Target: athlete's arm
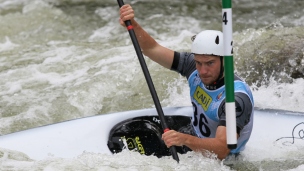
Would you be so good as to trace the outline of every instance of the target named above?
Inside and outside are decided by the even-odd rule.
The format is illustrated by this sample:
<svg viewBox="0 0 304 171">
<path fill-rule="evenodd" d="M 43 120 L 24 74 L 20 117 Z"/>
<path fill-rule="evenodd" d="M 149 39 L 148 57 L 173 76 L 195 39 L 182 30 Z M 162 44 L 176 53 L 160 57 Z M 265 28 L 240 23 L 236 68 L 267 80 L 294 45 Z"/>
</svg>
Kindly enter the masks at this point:
<svg viewBox="0 0 304 171">
<path fill-rule="evenodd" d="M 227 155 L 228 155 L 230 151 L 227 147 L 226 128 L 225 126 L 219 126 L 217 129 L 215 138 L 198 138 L 198 137 L 187 134 L 182 133 L 172 130 L 165 132 L 162 136 L 163 139 L 167 147 L 174 146 L 180 146 L 184 145 L 188 147 L 192 150 L 194 151 L 201 152 L 206 155 L 206 151 L 208 151 L 216 154 L 219 159 L 225 159 Z"/>
<path fill-rule="evenodd" d="M 240 133 L 240 132 L 250 121 L 250 120 L 252 113 L 253 106 L 251 101 L 249 97 L 245 93 L 237 92 L 235 94 L 236 116 L 237 132 L 239 135 Z M 218 113 L 219 115 L 220 121 L 219 125 L 222 126 L 226 126 L 226 122 L 225 105 L 225 101 L 222 101 L 224 102 L 220 105 Z"/>
<path fill-rule="evenodd" d="M 170 69 L 172 65 L 174 53 L 174 51 L 162 46 L 155 41 L 135 20 L 134 17 L 134 12 L 132 8 L 129 4 L 125 4 L 127 5 L 123 5 L 120 9 L 120 24 L 124 26 L 125 26 L 124 21 L 130 20 L 132 24 L 132 25 L 140 46 L 142 50 L 143 54 L 147 56 L 154 61 L 167 68 Z"/>
</svg>

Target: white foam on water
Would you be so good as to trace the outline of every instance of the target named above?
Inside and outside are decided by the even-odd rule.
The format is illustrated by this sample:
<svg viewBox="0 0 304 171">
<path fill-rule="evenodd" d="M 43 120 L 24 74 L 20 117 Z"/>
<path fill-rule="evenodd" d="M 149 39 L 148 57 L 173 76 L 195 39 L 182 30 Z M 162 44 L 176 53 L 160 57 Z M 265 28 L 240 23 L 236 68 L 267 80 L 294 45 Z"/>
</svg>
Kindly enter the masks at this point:
<svg viewBox="0 0 304 171">
<path fill-rule="evenodd" d="M 34 1 L 30 1 L 30 3 L 25 3 L 25 5 L 22 10 L 22 14 L 23 13 L 25 14 L 38 9 L 48 8 L 52 7 L 50 5 L 43 1 L 39 0 L 32 0 Z"/>
<path fill-rule="evenodd" d="M 301 165 L 296 168 L 287 170 L 288 171 L 303 171 L 304 169 L 304 165 Z"/>
<path fill-rule="evenodd" d="M 286 110 L 304 112 L 304 106 L 303 108 L 304 101 L 303 96 L 304 98 L 304 79 L 300 78 L 301 79 L 295 79 L 293 83 L 279 83 L 273 80 L 272 80 L 268 86 L 262 86 L 253 91 L 253 95 L 255 100 L 255 106 L 261 108 L 279 109 Z"/>
<path fill-rule="evenodd" d="M 147 156 L 141 155 L 137 152 L 127 151 L 129 150 L 125 150 L 120 153 L 112 155 L 108 155 L 92 153 L 85 152 L 77 157 L 72 159 L 67 159 L 52 157 L 50 157 L 40 161 L 31 161 L 19 159 L 0 158 L 2 168 L 9 168 L 12 170 L 30 170 L 33 168 L 43 168 L 43 170 L 51 171 L 66 170 L 89 170 L 112 171 L 124 170 L 133 171 L 151 170 L 160 171 L 175 171 L 198 170 L 214 170 L 227 171 L 232 170 L 227 166 L 223 165 L 219 160 L 208 158 L 205 157 L 200 154 L 191 152 L 185 155 L 179 155 L 180 162 L 178 163 L 170 156 L 159 158 L 152 156 Z"/>
<path fill-rule="evenodd" d="M 9 37 L 6 36 L 5 38 L 5 42 L 4 43 L 0 43 L 0 52 L 12 50 L 16 47 L 20 46 L 19 45 L 12 42 L 11 41 L 9 38 Z"/>
</svg>

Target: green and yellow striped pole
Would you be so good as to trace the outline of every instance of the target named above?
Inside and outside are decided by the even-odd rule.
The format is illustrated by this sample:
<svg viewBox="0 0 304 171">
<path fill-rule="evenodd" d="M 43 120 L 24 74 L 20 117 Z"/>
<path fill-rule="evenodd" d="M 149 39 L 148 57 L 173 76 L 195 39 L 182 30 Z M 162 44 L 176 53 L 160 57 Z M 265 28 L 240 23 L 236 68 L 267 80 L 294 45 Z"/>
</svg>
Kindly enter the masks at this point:
<svg viewBox="0 0 304 171">
<path fill-rule="evenodd" d="M 236 117 L 235 105 L 234 88 L 234 72 L 233 51 L 232 28 L 232 5 L 231 0 L 222 0 L 222 15 L 223 19 L 222 23 L 224 40 L 224 69 L 225 81 L 226 103 L 225 107 L 226 113 L 226 125 L 227 141 L 227 145 L 229 149 L 233 149 L 237 148 Z"/>
</svg>

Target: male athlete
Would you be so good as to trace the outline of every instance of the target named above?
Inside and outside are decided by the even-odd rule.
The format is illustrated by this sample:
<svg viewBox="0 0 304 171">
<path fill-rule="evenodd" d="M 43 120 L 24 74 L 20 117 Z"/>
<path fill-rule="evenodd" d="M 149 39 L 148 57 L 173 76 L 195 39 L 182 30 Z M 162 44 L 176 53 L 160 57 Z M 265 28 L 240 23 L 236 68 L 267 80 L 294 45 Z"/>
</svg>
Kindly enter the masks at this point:
<svg viewBox="0 0 304 171">
<path fill-rule="evenodd" d="M 143 53 L 145 55 L 154 61 L 167 68 L 176 71 L 187 78 L 190 88 L 190 95 L 194 111 L 191 122 L 194 129 L 195 136 L 171 130 L 163 133 L 162 138 L 168 148 L 171 146 L 187 146 L 192 150 L 206 154 L 206 152 L 215 153 L 219 159 L 225 159 L 230 154 L 236 154 L 243 150 L 250 136 L 252 130 L 254 105 L 252 94 L 247 84 L 236 76 L 234 81 L 235 91 L 236 116 L 237 122 L 237 148 L 232 150 L 227 148 L 226 125 L 225 102 L 225 94 L 223 56 L 223 35 L 221 31 L 209 30 L 203 31 L 193 37 L 191 52 L 176 52 L 160 45 L 134 20 L 134 12 L 131 6 L 127 4 L 120 8 L 120 24 L 125 26 L 124 21 L 130 20 Z"/>
</svg>

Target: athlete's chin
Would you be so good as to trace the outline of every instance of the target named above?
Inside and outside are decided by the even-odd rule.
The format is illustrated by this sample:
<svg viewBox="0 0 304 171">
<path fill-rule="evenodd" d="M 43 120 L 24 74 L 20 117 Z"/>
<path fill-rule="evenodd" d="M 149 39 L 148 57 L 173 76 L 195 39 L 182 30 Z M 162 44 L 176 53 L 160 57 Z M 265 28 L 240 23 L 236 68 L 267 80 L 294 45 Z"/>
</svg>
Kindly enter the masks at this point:
<svg viewBox="0 0 304 171">
<path fill-rule="evenodd" d="M 208 78 L 201 78 L 201 80 L 204 84 L 205 85 L 209 85 L 213 84 L 214 81 L 212 79 Z"/>
</svg>

